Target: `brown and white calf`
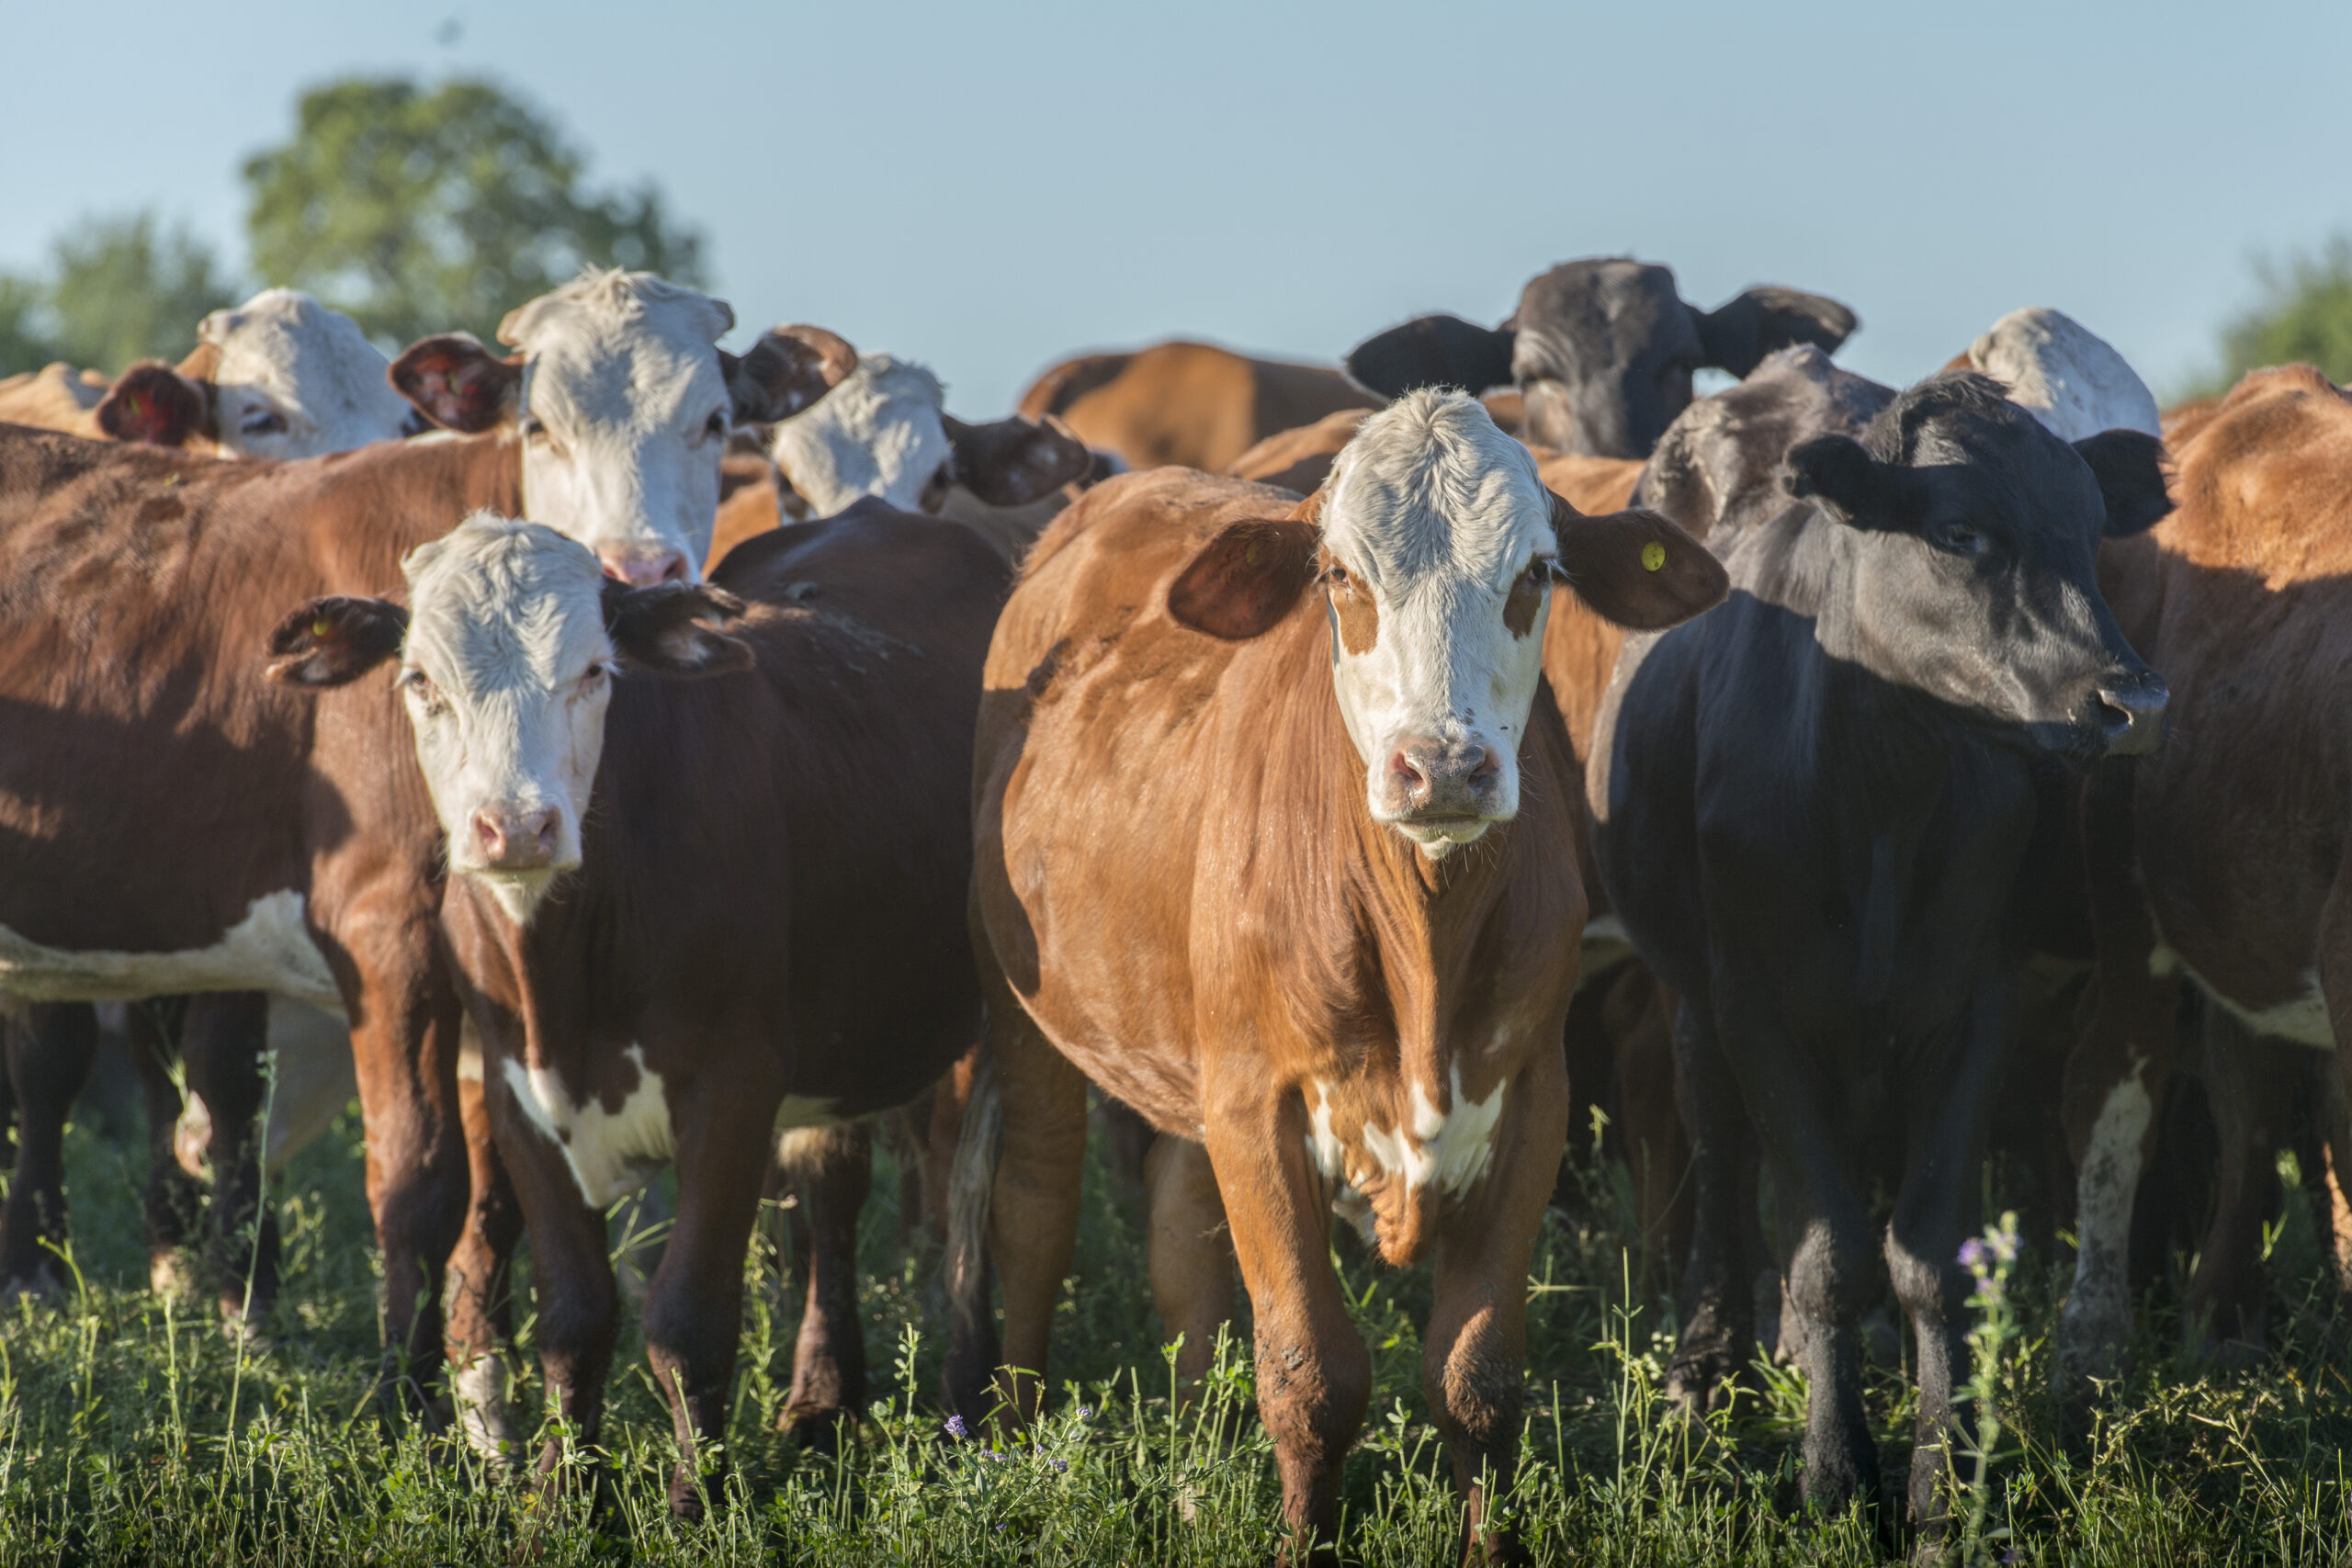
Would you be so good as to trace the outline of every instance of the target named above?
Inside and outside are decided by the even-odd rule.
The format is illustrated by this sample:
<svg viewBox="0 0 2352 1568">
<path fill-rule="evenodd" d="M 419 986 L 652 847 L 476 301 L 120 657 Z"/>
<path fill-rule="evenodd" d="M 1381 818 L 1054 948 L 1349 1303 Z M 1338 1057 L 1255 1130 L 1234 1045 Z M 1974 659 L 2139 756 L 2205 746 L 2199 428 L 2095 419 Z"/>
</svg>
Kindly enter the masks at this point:
<svg viewBox="0 0 2352 1568">
<path fill-rule="evenodd" d="M 1508 1476 L 1517 1449 L 1526 1266 L 1564 1145 L 1567 1097 L 1559 1043 L 1583 915 L 1566 739 L 1541 687 L 1540 655 L 1555 579 L 1623 624 L 1670 625 L 1720 598 L 1722 572 L 1687 535 L 1646 513 L 1585 517 L 1543 489 L 1532 458 L 1465 395 L 1414 393 L 1371 418 L 1313 499 L 1177 470 L 1119 477 L 1091 491 L 1043 537 L 990 648 L 977 760 L 976 908 L 1003 1129 L 988 1236 L 1003 1287 L 1005 1361 L 1041 1372 L 1049 1316 L 1071 1253 L 1089 1077 L 1168 1132 L 1205 1145 L 1208 1169 L 1176 1174 L 1221 1196 L 1255 1310 L 1260 1409 L 1276 1441 L 1289 1524 L 1303 1539 L 1332 1530 L 1340 1461 L 1361 1422 L 1370 1371 L 1325 1250 L 1335 1201 L 1363 1214 L 1388 1261 L 1434 1260 L 1437 1295 L 1424 1358 L 1428 1393 L 1477 1519 L 1485 1475 Z M 950 1371 L 967 1414 L 984 1409 L 984 1371 L 967 1341 Z M 1154 1266 L 1170 1324 L 1200 1320 L 1192 1285 Z M 1002 1386 L 1021 1412 L 1035 1407 L 1036 1383 L 1009 1372 Z"/>
<path fill-rule="evenodd" d="M 669 1495 L 682 1514 L 701 1510 L 695 1449 L 723 1432 L 736 1351 L 745 1248 L 780 1134 L 903 1105 L 978 1038 L 980 1002 L 967 937 L 969 759 L 982 660 L 1007 577 L 1002 558 L 961 527 L 866 502 L 837 519 L 780 533 L 735 551 L 712 587 L 623 587 L 581 546 L 540 525 L 483 515 L 408 557 L 409 611 L 379 600 L 324 599 L 288 616 L 278 648 L 294 679 L 339 685 L 398 653 L 397 677 L 455 874 L 443 916 L 483 1043 L 491 1116 L 529 1229 L 545 1378 L 582 1443 L 594 1443 L 618 1315 L 603 1211 L 667 1162 L 679 1169 L 678 1215 L 644 1305 L 649 1354 L 673 1411 L 683 1457 Z M 842 1401 L 862 1404 L 857 1317 L 811 1311 L 805 1320 L 799 1380 L 819 1353 L 854 1367 Z"/>
</svg>

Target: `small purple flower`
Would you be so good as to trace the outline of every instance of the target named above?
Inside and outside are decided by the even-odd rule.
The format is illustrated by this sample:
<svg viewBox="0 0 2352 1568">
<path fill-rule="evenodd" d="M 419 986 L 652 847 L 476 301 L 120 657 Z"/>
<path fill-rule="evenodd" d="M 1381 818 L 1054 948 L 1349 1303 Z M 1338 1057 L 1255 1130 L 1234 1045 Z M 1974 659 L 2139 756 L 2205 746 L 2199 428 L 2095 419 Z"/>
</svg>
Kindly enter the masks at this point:
<svg viewBox="0 0 2352 1568">
<path fill-rule="evenodd" d="M 1985 1267 L 1988 1254 L 1983 1238 L 1972 1236 L 1963 1243 L 1959 1253 L 1959 1263 L 1973 1271 L 1982 1272 Z"/>
<path fill-rule="evenodd" d="M 944 1428 L 949 1436 L 959 1440 L 967 1438 L 969 1433 L 966 1423 L 961 1414 L 950 1416 Z"/>
<path fill-rule="evenodd" d="M 1055 1468 L 1058 1473 L 1067 1473 L 1069 1468 L 1067 1460 L 1056 1459 L 1053 1462 Z"/>
<path fill-rule="evenodd" d="M 2005 1266 L 2014 1263 L 2018 1252 L 2018 1235 L 2013 1228 L 1989 1232 L 1986 1240 L 1988 1248 L 1996 1261 Z"/>
<path fill-rule="evenodd" d="M 1092 1412 L 1090 1407 L 1082 1405 L 1077 1408 L 1076 1414 L 1078 1418 L 1082 1421 L 1091 1418 Z"/>
<path fill-rule="evenodd" d="M 1004 1453 L 1001 1450 L 990 1450 L 987 1457 L 990 1460 L 1001 1462 L 1005 1459 Z"/>
</svg>

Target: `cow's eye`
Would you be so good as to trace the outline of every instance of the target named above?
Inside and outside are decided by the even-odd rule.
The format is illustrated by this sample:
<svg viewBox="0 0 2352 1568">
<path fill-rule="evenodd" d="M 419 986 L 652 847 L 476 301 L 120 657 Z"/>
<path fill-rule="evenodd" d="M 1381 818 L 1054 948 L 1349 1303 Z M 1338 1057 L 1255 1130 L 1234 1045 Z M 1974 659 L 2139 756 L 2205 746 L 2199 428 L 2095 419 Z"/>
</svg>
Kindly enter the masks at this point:
<svg viewBox="0 0 2352 1568">
<path fill-rule="evenodd" d="M 544 423 L 535 415 L 526 412 L 520 422 L 520 429 L 526 438 L 537 441 L 544 441 L 548 435 Z"/>
<path fill-rule="evenodd" d="M 1935 525 L 1928 532 L 1929 541 L 1938 547 L 1954 554 L 1973 557 L 1984 555 L 1989 547 L 1989 542 L 1984 535 L 1967 524 L 1955 522 Z"/>
<path fill-rule="evenodd" d="M 721 409 L 711 413 L 705 424 L 703 434 L 704 439 L 724 439 L 729 432 L 730 425 L 727 412 Z"/>
<path fill-rule="evenodd" d="M 264 408 L 248 412 L 241 420 L 240 428 L 242 434 L 254 436 L 283 433 L 288 427 L 288 421 L 282 413 L 275 410 Z"/>
<path fill-rule="evenodd" d="M 612 665 L 601 660 L 589 666 L 581 677 L 577 686 L 583 694 L 598 690 L 612 675 Z"/>
<path fill-rule="evenodd" d="M 1555 571 L 1556 564 L 1554 558 L 1538 557 L 1532 561 L 1520 581 L 1519 586 L 1540 588 L 1548 585 Z"/>
<path fill-rule="evenodd" d="M 428 714 L 436 715 L 445 711 L 447 704 L 438 687 L 424 671 L 415 667 L 406 667 L 400 671 L 397 683 L 402 693 L 423 706 Z"/>
<path fill-rule="evenodd" d="M 1346 568 L 1334 562 L 1322 574 L 1322 581 L 1330 588 L 1344 588 L 1350 586 L 1351 580 Z"/>
</svg>

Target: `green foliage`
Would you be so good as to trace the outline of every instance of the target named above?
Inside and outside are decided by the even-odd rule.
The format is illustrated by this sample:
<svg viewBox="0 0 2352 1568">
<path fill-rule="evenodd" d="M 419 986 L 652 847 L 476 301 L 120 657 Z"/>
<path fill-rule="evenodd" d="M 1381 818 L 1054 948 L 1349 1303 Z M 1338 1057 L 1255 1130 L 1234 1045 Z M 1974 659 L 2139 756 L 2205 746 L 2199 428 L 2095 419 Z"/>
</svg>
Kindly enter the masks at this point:
<svg viewBox="0 0 2352 1568">
<path fill-rule="evenodd" d="M 582 160 L 551 119 L 486 82 L 455 79 L 429 91 L 402 79 L 351 78 L 313 88 L 299 100 L 296 133 L 286 144 L 252 157 L 243 171 L 250 191 L 248 233 L 254 272 L 274 283 L 302 288 L 355 317 L 371 336 L 402 342 L 431 333 L 464 328 L 489 343 L 504 313 L 594 264 L 650 269 L 684 283 L 700 281 L 700 237 L 670 220 L 656 190 L 598 194 L 582 189 Z"/>
<path fill-rule="evenodd" d="M 165 230 L 153 211 L 85 220 L 54 242 L 50 280 L 0 277 L 0 374 L 32 369 L 55 359 L 114 375 L 135 360 L 151 357 L 176 361 L 193 349 L 203 315 L 234 302 L 232 286 L 209 248 L 181 226 Z"/>
<path fill-rule="evenodd" d="M 2314 253 L 2262 261 L 2256 267 L 2264 295 L 2259 304 L 2229 323 L 2222 333 L 2222 362 L 2206 392 L 2217 395 L 2227 390 L 2249 369 L 2294 362 L 2310 363 L 2337 383 L 2352 381 L 2352 235 L 2339 233 Z"/>
</svg>

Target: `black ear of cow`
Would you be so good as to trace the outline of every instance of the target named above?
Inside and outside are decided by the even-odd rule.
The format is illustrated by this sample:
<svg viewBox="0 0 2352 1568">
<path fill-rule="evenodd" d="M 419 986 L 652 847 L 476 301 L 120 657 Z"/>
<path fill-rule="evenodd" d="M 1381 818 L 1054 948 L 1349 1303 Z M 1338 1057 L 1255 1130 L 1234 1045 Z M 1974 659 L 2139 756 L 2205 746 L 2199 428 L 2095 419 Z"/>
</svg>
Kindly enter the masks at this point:
<svg viewBox="0 0 2352 1568">
<path fill-rule="evenodd" d="M 1486 329 L 1448 313 L 1419 317 L 1369 338 L 1351 352 L 1344 362 L 1348 375 L 1369 391 L 1392 400 L 1419 387 L 1459 387 L 1474 394 L 1510 382 L 1515 331 L 1510 328 Z"/>
<path fill-rule="evenodd" d="M 2105 431 L 2072 444 L 2089 467 L 2099 487 L 2107 513 L 2106 536 L 2120 538 L 2141 532 L 2165 518 L 2173 509 L 2164 472 L 2164 449 L 2161 441 L 2138 430 L 2120 428 Z"/>
<path fill-rule="evenodd" d="M 1882 464 L 1848 435 L 1831 434 L 1814 438 L 1794 447 L 1785 458 L 1784 480 L 1789 495 L 1798 498 L 1815 497 L 1826 502 L 1848 523 L 1866 527 L 1885 523 L 1900 500 L 1895 479 Z"/>
<path fill-rule="evenodd" d="M 478 433 L 492 429 L 515 416 L 523 371 L 520 355 L 500 357 L 467 333 L 454 333 L 425 337 L 408 346 L 393 363 L 388 373 L 391 385 L 436 426 L 463 433 Z"/>
<path fill-rule="evenodd" d="M 736 425 L 772 423 L 802 412 L 854 371 L 857 364 L 857 351 L 842 338 L 824 328 L 793 323 L 771 329 L 741 357 L 718 350 L 722 372 L 733 400 L 731 419 Z"/>
<path fill-rule="evenodd" d="M 119 376 L 94 412 L 98 427 L 117 442 L 178 447 L 191 436 L 213 434 L 213 416 L 208 389 L 162 361 L 146 361 L 132 365 Z"/>
<path fill-rule="evenodd" d="M 1023 506 L 1090 474 L 1095 455 L 1066 426 L 1050 417 L 1039 423 L 1017 415 L 992 422 L 968 424 L 946 415 L 942 419 L 952 446 L 953 478 L 988 505 L 1001 507 Z"/>
<path fill-rule="evenodd" d="M 1713 311 L 1693 311 L 1708 364 L 1744 379 L 1770 353 L 1799 344 L 1811 344 L 1831 354 L 1857 329 L 1860 321 L 1849 308 L 1826 297 L 1775 286 L 1758 286 L 1746 290 Z"/>
<path fill-rule="evenodd" d="M 410 620 L 406 607 L 378 598 L 336 595 L 313 599 L 288 615 L 272 633 L 267 643 L 271 660 L 265 671 L 270 680 L 308 688 L 328 688 L 345 685 L 400 652 Z"/>
<path fill-rule="evenodd" d="M 1238 641 L 1258 637 L 1284 618 L 1313 580 L 1320 533 L 1313 524 L 1294 518 L 1231 524 L 1213 537 L 1171 584 L 1168 596 L 1169 612 L 1180 624 L 1220 639 Z"/>
<path fill-rule="evenodd" d="M 1729 589 L 1726 570 L 1706 547 L 1674 522 L 1640 507 L 1598 516 L 1581 513 L 1563 497 L 1553 496 L 1552 517 L 1559 570 L 1577 597 L 1602 618 L 1633 630 L 1658 630 L 1679 623 L 1721 603 Z"/>
<path fill-rule="evenodd" d="M 672 678 L 696 678 L 719 675 L 751 668 L 756 660 L 751 646 L 704 623 L 730 620 L 745 613 L 744 602 L 731 593 L 703 584 L 671 582 L 636 588 L 611 578 L 603 583 L 603 607 L 607 629 L 618 656 L 631 669 Z"/>
</svg>

